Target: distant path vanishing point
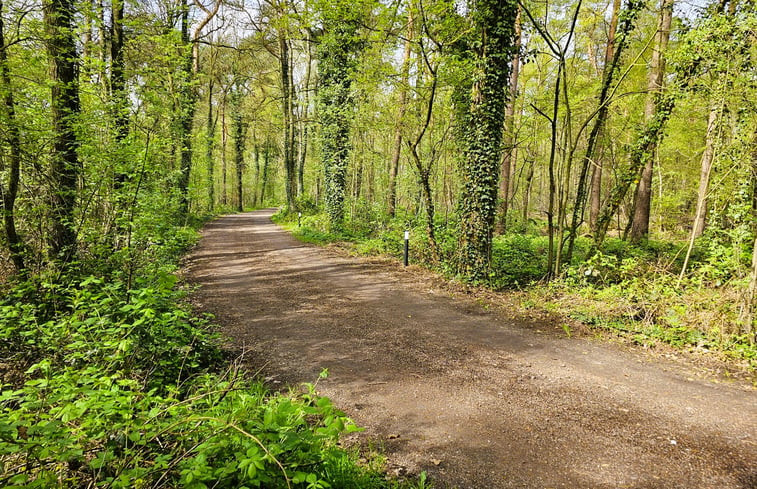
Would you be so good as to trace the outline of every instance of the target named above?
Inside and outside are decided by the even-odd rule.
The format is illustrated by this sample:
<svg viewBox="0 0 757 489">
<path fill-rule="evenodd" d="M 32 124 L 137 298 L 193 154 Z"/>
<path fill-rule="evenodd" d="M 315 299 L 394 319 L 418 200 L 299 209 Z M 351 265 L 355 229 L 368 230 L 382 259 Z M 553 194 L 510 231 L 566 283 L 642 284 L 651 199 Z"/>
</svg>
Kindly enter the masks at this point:
<svg viewBox="0 0 757 489">
<path fill-rule="evenodd" d="M 204 310 L 215 314 L 223 332 L 239 350 L 245 349 L 245 361 L 273 382 L 314 382 L 322 368 L 329 368 L 330 375 L 317 387 L 366 430 L 355 437 L 384 449 L 394 473 L 428 471 L 438 488 L 598 488 L 757 489 L 757 393 L 743 386 L 718 384 L 692 377 L 660 361 L 591 340 L 542 335 L 511 318 L 487 310 L 465 297 L 455 297 L 408 273 L 397 267 L 342 257 L 326 249 L 302 244 L 270 221 L 272 209 L 223 217 L 205 226 L 202 239 L 187 261 L 188 280 L 201 286 L 191 299 Z"/>
</svg>

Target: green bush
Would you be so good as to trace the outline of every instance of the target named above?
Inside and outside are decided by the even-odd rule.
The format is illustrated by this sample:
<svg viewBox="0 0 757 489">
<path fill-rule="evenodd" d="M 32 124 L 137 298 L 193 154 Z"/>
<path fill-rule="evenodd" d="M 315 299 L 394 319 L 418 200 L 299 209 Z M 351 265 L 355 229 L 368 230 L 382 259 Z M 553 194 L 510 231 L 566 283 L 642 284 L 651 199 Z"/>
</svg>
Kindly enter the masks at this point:
<svg viewBox="0 0 757 489">
<path fill-rule="evenodd" d="M 518 234 L 509 234 L 501 236 L 494 237 L 492 248 L 491 284 L 496 288 L 524 286 L 541 279 L 545 276 L 547 269 L 547 249 L 548 243 L 545 237 L 537 237 Z"/>
</svg>

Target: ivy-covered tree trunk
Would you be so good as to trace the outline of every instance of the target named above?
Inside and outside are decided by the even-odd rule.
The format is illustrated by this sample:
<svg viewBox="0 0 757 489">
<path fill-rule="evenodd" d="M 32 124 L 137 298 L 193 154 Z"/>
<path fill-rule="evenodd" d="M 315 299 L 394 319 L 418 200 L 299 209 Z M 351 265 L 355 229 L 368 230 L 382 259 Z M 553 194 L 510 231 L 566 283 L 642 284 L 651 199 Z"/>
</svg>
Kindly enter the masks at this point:
<svg viewBox="0 0 757 489">
<path fill-rule="evenodd" d="M 182 0 L 181 26 L 182 56 L 181 75 L 183 77 L 181 81 L 178 122 L 180 132 L 179 136 L 180 144 L 179 193 L 179 214 L 183 219 L 189 214 L 189 182 L 191 169 L 192 151 L 192 129 L 195 111 L 196 92 L 193 86 L 193 59 L 189 33 L 189 6 L 186 0 Z"/>
<path fill-rule="evenodd" d="M 290 47 L 286 32 L 282 28 L 278 32 L 281 89 L 282 97 L 281 101 L 284 120 L 284 145 L 285 188 L 288 210 L 295 210 L 296 206 L 297 177 L 296 170 L 294 136 L 293 92 L 294 86 L 290 61 Z"/>
<path fill-rule="evenodd" d="M 353 98 L 351 94 L 352 72 L 363 44 L 357 36 L 362 14 L 361 3 L 342 0 L 337 6 L 330 3 L 321 6 L 320 13 L 323 30 L 318 40 L 318 61 L 320 85 L 318 95 L 318 113 L 321 125 L 321 152 L 324 169 L 326 193 L 326 210 L 331 228 L 339 228 L 343 222 L 347 167 L 350 144 L 349 137 L 351 122 L 353 118 Z"/>
<path fill-rule="evenodd" d="M 49 237 L 50 253 L 54 261 L 65 264 L 74 258 L 77 238 L 74 215 L 77 193 L 77 181 L 80 171 L 80 164 L 77 153 L 79 144 L 76 132 L 76 125 L 80 110 L 78 64 L 78 56 L 74 31 L 75 8 L 73 0 L 47 0 L 44 4 L 44 20 L 46 28 L 47 49 L 50 63 L 51 93 L 50 103 L 53 128 L 52 153 L 50 163 L 50 209 L 52 220 L 52 227 Z"/>
<path fill-rule="evenodd" d="M 7 46 L 5 40 L 4 24 L 2 17 L 4 3 L 0 0 L 0 92 L 3 100 L 2 123 L 5 142 L 9 147 L 8 160 L 9 164 L 7 182 L 0 181 L 0 208 L 2 212 L 5 235 L 10 253 L 11 259 L 17 272 L 21 274 L 25 269 L 23 254 L 24 247 L 23 242 L 16 229 L 15 216 L 15 204 L 17 196 L 20 178 L 21 156 L 21 138 L 16 118 L 15 103 L 8 64 Z"/>
<path fill-rule="evenodd" d="M 460 203 L 461 225 L 459 253 L 459 272 L 472 280 L 484 280 L 488 275 L 490 262 L 492 235 L 495 216 L 506 90 L 509 79 L 509 64 L 514 52 L 513 42 L 517 3 L 513 0 L 473 0 L 470 6 L 473 33 L 469 48 L 473 66 L 467 95 L 457 91 L 458 132 L 464 152 L 461 168 L 462 184 L 462 194 Z"/>
<path fill-rule="evenodd" d="M 205 156 L 207 165 L 208 177 L 208 209 L 211 213 L 215 207 L 215 160 L 214 155 L 215 129 L 215 122 L 213 110 L 213 96 L 214 82 L 212 76 L 208 79 L 208 85 L 207 102 L 208 108 L 206 120 L 206 139 Z"/>
<path fill-rule="evenodd" d="M 237 197 L 237 211 L 242 212 L 244 207 L 243 198 L 243 182 L 244 160 L 246 126 L 242 118 L 241 101 L 241 95 L 238 88 L 232 94 L 232 103 L 233 107 L 232 114 L 234 127 L 233 130 L 233 140 L 235 152 L 236 191 Z"/>
</svg>

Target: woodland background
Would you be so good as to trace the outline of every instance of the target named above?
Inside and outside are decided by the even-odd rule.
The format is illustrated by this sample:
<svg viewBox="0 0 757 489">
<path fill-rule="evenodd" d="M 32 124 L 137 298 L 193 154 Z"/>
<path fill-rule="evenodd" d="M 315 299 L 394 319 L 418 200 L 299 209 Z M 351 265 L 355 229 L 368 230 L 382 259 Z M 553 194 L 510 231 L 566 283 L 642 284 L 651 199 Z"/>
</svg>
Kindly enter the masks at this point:
<svg viewBox="0 0 757 489">
<path fill-rule="evenodd" d="M 400 255 L 403 231 L 410 230 L 413 260 L 470 285 L 508 290 L 522 307 L 556 312 L 569 336 L 575 320 L 647 347 L 662 343 L 724 361 L 732 369 L 753 373 L 757 360 L 755 314 L 757 279 L 757 11 L 754 0 L 660 1 L 348 0 L 0 0 L 0 261 L 3 294 L 0 315 L 0 485 L 11 487 L 85 486 L 142 487 L 425 487 L 425 475 L 413 483 L 387 481 L 373 457 L 367 463 L 335 446 L 340 435 L 357 428 L 311 387 L 276 395 L 231 368 L 209 321 L 191 310 L 175 274 L 181 255 L 198 239 L 197 228 L 216 214 L 280 205 L 276 219 L 307 242 L 349 242 L 359 253 Z"/>
</svg>

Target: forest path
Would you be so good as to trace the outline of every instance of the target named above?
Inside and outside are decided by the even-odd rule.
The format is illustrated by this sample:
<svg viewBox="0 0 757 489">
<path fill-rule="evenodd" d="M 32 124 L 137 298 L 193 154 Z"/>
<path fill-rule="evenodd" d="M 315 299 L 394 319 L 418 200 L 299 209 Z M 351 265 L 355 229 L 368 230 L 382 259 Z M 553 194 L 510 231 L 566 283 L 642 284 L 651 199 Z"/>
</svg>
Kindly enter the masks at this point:
<svg viewBox="0 0 757 489">
<path fill-rule="evenodd" d="M 757 487 L 757 394 L 748 388 L 695 379 L 661 360 L 653 360 L 608 344 L 541 334 L 500 313 L 490 312 L 465 297 L 453 298 L 447 293 L 398 268 L 340 256 L 329 250 L 302 244 L 270 221 L 271 209 L 223 217 L 205 226 L 201 242 L 188 258 L 187 272 L 190 280 L 202 287 L 191 297 L 204 310 L 214 313 L 235 348 L 245 349 L 245 361 L 273 382 L 313 382 L 324 367 L 331 375 L 317 386 L 366 431 L 356 436 L 382 446 L 395 472 L 427 470 L 440 488 L 753 488 Z"/>
</svg>

